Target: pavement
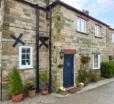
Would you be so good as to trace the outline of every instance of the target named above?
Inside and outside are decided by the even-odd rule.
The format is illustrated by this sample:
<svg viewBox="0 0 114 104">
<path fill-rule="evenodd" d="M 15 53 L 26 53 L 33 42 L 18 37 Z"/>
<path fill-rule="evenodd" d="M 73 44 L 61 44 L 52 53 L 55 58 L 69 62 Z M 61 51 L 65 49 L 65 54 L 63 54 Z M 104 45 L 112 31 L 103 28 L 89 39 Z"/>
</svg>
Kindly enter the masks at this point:
<svg viewBox="0 0 114 104">
<path fill-rule="evenodd" d="M 45 96 L 39 95 L 34 96 L 36 97 L 31 98 L 27 98 L 22 101 L 22 102 L 16 104 L 114 104 L 114 78 L 111 79 L 107 79 L 99 81 L 96 83 L 92 83 L 87 86 L 80 91 L 74 94 L 70 94 L 66 96 L 62 96 L 58 94 L 53 94 Z M 11 100 L 10 101 L 0 102 L 0 104 L 13 104 Z"/>
</svg>

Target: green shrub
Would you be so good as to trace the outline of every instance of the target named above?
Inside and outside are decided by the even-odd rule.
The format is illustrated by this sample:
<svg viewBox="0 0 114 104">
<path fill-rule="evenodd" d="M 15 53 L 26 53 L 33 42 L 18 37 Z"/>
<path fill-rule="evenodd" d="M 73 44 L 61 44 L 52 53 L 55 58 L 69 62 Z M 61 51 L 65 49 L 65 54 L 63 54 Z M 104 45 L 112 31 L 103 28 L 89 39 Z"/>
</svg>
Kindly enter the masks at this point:
<svg viewBox="0 0 114 104">
<path fill-rule="evenodd" d="M 15 67 L 10 74 L 9 79 L 8 85 L 8 89 L 10 96 L 17 95 L 23 92 L 23 86 L 22 81 L 19 74 L 19 72 L 18 71 Z"/>
<path fill-rule="evenodd" d="M 46 88 L 48 85 L 48 75 L 47 71 L 41 71 L 40 74 L 40 84 L 42 88 Z"/>
<path fill-rule="evenodd" d="M 90 72 L 90 78 L 91 82 L 96 82 L 100 80 L 101 76 L 101 71 L 98 69 L 94 70 L 96 69 L 93 70 L 93 68 Z"/>
<path fill-rule="evenodd" d="M 114 75 L 114 62 L 108 61 L 110 62 L 102 62 L 101 65 L 101 73 L 102 77 L 109 78 L 113 77 Z"/>
<path fill-rule="evenodd" d="M 35 90 L 35 84 L 31 81 L 27 83 L 26 87 L 29 91 L 34 90 Z"/>
<path fill-rule="evenodd" d="M 86 70 L 82 69 L 80 71 L 79 69 L 78 78 L 78 79 L 79 84 L 81 82 L 85 84 L 86 86 L 90 81 L 90 70 Z"/>
</svg>

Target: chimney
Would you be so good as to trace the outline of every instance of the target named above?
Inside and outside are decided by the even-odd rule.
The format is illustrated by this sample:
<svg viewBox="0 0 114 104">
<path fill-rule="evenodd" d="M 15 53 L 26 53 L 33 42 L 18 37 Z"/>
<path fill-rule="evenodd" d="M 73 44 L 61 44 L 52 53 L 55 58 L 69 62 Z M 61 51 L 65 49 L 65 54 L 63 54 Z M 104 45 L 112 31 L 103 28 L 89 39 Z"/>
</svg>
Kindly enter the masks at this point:
<svg viewBox="0 0 114 104">
<path fill-rule="evenodd" d="M 87 15 L 89 15 L 89 11 L 87 10 L 82 9 L 84 10 L 81 11 Z"/>
</svg>

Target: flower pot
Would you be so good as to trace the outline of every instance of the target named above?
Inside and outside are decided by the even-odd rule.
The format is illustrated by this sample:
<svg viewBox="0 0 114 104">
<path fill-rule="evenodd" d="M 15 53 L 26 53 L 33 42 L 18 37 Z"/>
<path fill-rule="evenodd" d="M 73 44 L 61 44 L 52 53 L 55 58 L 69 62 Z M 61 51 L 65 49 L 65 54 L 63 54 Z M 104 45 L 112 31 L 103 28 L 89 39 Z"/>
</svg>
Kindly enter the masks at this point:
<svg viewBox="0 0 114 104">
<path fill-rule="evenodd" d="M 23 100 L 23 94 L 22 93 L 18 95 L 13 95 L 12 97 L 12 101 L 15 102 L 19 102 Z"/>
<path fill-rule="evenodd" d="M 48 93 L 48 88 L 42 88 L 40 92 L 41 92 L 42 95 L 47 95 Z"/>
<path fill-rule="evenodd" d="M 34 97 L 36 94 L 36 90 L 29 90 L 28 93 L 29 98 L 30 97 Z"/>
</svg>

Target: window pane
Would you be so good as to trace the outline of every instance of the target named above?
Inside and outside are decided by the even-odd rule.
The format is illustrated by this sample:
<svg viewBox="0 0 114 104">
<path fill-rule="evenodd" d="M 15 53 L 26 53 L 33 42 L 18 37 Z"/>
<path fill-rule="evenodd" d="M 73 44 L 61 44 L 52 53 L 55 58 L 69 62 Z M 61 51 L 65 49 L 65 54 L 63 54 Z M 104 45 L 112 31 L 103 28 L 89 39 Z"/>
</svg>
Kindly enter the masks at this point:
<svg viewBox="0 0 114 104">
<path fill-rule="evenodd" d="M 77 30 L 80 31 L 80 19 L 78 17 L 77 22 Z"/>
<path fill-rule="evenodd" d="M 96 53 L 94 56 L 94 67 L 97 68 L 98 66 L 98 55 Z"/>
<path fill-rule="evenodd" d="M 84 19 L 84 31 L 85 33 L 87 28 L 86 25 L 86 21 Z"/>
<path fill-rule="evenodd" d="M 96 36 L 100 36 L 101 34 L 101 27 L 97 25 L 95 27 L 95 34 Z"/>
<path fill-rule="evenodd" d="M 32 48 L 27 46 L 23 46 L 19 48 L 22 49 L 18 52 L 20 52 L 20 60 L 19 65 L 20 63 L 19 67 L 20 65 L 20 69 L 31 68 L 32 66 Z"/>
<path fill-rule="evenodd" d="M 28 49 L 30 48 L 26 49 L 26 53 L 30 53 L 30 49 Z"/>
<path fill-rule="evenodd" d="M 112 34 L 112 41 L 114 44 L 114 34 Z"/>
<path fill-rule="evenodd" d="M 82 19 L 81 20 L 81 32 L 86 32 L 86 21 Z"/>
<path fill-rule="evenodd" d="M 26 60 L 26 65 L 30 65 L 30 60 Z"/>
<path fill-rule="evenodd" d="M 84 32 L 84 22 L 85 21 L 81 20 L 81 32 Z"/>
<path fill-rule="evenodd" d="M 81 32 L 86 32 L 86 21 L 84 19 L 78 18 L 77 21 L 77 30 Z"/>
<path fill-rule="evenodd" d="M 22 65 L 26 65 L 26 60 L 22 60 Z"/>
<path fill-rule="evenodd" d="M 29 59 L 30 61 L 30 54 L 26 54 L 26 59 Z"/>
<path fill-rule="evenodd" d="M 26 55 L 24 54 L 22 54 L 22 60 L 26 58 Z"/>
</svg>

